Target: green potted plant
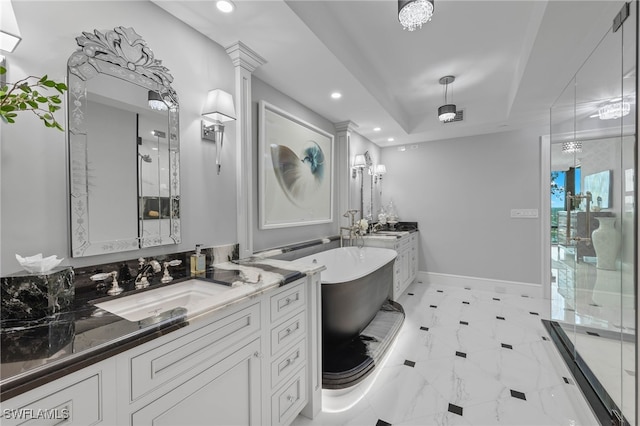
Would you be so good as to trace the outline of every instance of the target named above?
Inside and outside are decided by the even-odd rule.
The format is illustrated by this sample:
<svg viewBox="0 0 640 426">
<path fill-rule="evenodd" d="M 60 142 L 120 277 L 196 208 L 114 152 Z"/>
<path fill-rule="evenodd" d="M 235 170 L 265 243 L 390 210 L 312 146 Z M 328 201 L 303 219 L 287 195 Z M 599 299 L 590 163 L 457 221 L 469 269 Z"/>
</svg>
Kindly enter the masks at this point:
<svg viewBox="0 0 640 426">
<path fill-rule="evenodd" d="M 55 128 L 61 131 L 64 129 L 55 118 L 54 113 L 61 108 L 62 101 L 60 97 L 67 89 L 66 84 L 49 79 L 47 75 L 40 77 L 30 76 L 8 85 L 3 83 L 0 89 L 0 118 L 5 122 L 10 123 L 14 123 L 18 113 L 25 111 L 30 111 L 40 118 L 46 127 Z M 0 75 L 6 74 L 6 68 L 0 66 Z M 49 95 L 49 90 L 54 90 L 59 93 Z"/>
</svg>

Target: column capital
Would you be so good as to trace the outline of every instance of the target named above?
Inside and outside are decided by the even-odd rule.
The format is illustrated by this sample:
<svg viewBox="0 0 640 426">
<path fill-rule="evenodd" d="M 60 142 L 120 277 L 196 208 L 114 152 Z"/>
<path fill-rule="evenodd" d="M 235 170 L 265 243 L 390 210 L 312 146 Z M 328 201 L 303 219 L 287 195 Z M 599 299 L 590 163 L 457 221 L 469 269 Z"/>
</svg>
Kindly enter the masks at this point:
<svg viewBox="0 0 640 426">
<path fill-rule="evenodd" d="M 225 48 L 226 52 L 232 60 L 233 65 L 236 67 L 242 67 L 251 73 L 267 62 L 267 61 L 241 41 L 237 41 L 237 42 Z"/>
<path fill-rule="evenodd" d="M 334 123 L 334 127 L 337 133 L 338 132 L 348 132 L 355 131 L 359 126 L 355 123 L 351 121 L 347 120 L 342 122 Z"/>
</svg>

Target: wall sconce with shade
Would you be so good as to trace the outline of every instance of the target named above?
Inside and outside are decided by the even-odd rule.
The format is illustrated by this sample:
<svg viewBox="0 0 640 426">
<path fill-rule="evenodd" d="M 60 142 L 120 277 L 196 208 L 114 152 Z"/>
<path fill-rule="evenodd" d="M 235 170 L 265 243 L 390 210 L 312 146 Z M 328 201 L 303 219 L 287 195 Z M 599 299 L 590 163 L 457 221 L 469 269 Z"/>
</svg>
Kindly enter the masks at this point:
<svg viewBox="0 0 640 426">
<path fill-rule="evenodd" d="M 224 132 L 224 127 L 223 122 L 232 121 L 236 119 L 233 99 L 232 95 L 220 89 L 210 90 L 204 107 L 202 113 L 203 118 L 201 128 L 201 137 L 206 140 L 213 141 L 217 147 L 216 156 L 217 174 L 220 174 L 220 155 L 222 147 Z M 208 126 L 205 120 L 214 123 Z"/>
<path fill-rule="evenodd" d="M 21 40 L 21 36 L 13 8 L 10 0 L 0 0 L 0 50 L 10 53 L 13 52 Z"/>
<path fill-rule="evenodd" d="M 386 172 L 386 166 L 383 164 L 377 164 L 374 170 L 374 183 L 377 183 L 382 181 L 382 176 L 387 173 Z"/>
<path fill-rule="evenodd" d="M 352 168 L 352 178 L 356 179 L 358 172 L 362 172 L 366 166 L 366 159 L 364 155 L 363 154 L 359 154 L 355 156 L 354 161 Z"/>
</svg>

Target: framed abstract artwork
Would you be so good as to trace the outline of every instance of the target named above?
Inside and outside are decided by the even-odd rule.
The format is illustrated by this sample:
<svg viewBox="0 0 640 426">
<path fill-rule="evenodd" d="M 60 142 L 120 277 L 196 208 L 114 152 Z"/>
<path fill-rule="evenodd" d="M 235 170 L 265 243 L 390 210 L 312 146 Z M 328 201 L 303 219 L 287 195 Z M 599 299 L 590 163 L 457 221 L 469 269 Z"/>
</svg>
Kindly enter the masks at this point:
<svg viewBox="0 0 640 426">
<path fill-rule="evenodd" d="M 267 229 L 328 223 L 333 221 L 333 168 L 334 136 L 264 101 L 259 102 L 259 145 L 258 152 L 260 229 Z"/>
</svg>

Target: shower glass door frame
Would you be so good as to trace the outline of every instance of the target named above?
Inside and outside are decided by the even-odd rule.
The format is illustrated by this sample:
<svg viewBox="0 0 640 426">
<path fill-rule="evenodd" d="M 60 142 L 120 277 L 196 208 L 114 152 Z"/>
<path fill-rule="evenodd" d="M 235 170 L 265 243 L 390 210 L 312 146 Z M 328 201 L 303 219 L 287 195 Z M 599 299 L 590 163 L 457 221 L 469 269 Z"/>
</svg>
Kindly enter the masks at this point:
<svg viewBox="0 0 640 426">
<path fill-rule="evenodd" d="M 554 103 L 550 111 L 550 136 L 541 138 L 543 157 L 550 161 L 542 167 L 542 188 L 551 188 L 551 172 L 558 170 L 580 170 L 573 202 L 565 190 L 565 207 L 558 212 L 558 230 L 557 243 L 551 241 L 551 210 L 550 192 L 542 191 L 543 220 L 544 235 L 543 278 L 545 296 L 551 299 L 551 320 L 545 324 L 597 417 L 604 423 L 633 424 L 637 422 L 637 267 L 637 143 L 636 76 L 638 39 L 636 2 L 627 4 L 631 13 L 620 28 L 609 30 Z M 605 230 L 605 222 L 613 222 L 613 233 L 620 241 L 613 262 L 606 262 L 607 253 L 597 239 Z M 602 114 L 608 109 L 618 109 L 625 115 L 604 121 Z M 578 141 L 582 147 L 571 152 L 568 147 Z"/>
</svg>

